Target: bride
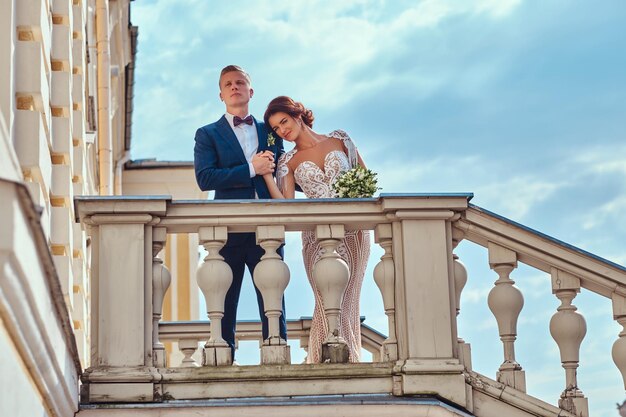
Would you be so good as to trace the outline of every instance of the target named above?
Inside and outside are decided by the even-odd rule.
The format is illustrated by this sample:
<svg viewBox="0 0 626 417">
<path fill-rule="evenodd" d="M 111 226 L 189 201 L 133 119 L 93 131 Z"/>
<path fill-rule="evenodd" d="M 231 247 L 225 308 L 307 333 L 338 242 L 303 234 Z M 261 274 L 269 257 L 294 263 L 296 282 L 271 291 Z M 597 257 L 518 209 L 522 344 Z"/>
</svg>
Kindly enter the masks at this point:
<svg viewBox="0 0 626 417">
<path fill-rule="evenodd" d="M 276 171 L 276 182 L 271 173 L 263 176 L 272 198 L 294 198 L 296 184 L 300 186 L 307 198 L 332 198 L 337 197 L 332 187 L 342 173 L 358 165 L 365 166 L 351 138 L 343 130 L 336 130 L 326 135 L 318 134 L 312 130 L 314 117 L 312 112 L 299 103 L 286 96 L 280 96 L 270 102 L 264 116 L 265 124 L 276 134 L 285 140 L 295 144 L 294 148 L 280 157 Z M 342 310 L 340 326 L 340 334 L 348 344 L 350 362 L 359 362 L 361 343 L 359 301 L 362 283 L 370 252 L 369 231 L 356 230 L 346 232 L 345 238 L 336 251 L 348 265 L 350 272 L 348 285 L 341 304 Z M 308 363 L 321 363 L 321 347 L 327 336 L 329 331 L 320 294 L 312 277 L 313 266 L 321 256 L 322 248 L 316 241 L 314 232 L 305 230 L 302 234 L 304 263 L 307 275 L 315 296 L 315 306 L 309 340 Z"/>
</svg>

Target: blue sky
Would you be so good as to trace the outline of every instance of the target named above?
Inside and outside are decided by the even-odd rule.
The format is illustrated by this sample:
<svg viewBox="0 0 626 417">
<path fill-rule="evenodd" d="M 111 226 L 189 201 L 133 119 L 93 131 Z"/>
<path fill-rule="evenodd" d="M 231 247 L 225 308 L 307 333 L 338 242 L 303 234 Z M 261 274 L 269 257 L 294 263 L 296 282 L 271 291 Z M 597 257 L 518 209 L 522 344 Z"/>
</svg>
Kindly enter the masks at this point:
<svg viewBox="0 0 626 417">
<path fill-rule="evenodd" d="M 218 119 L 224 112 L 218 97 L 217 78 L 222 67 L 233 63 L 245 67 L 252 76 L 255 95 L 251 103 L 251 113 L 261 117 L 268 102 L 277 95 L 290 95 L 315 111 L 317 132 L 345 129 L 353 137 L 368 166 L 378 172 L 383 192 L 475 192 L 473 203 L 622 265 L 626 264 L 626 223 L 622 218 L 626 204 L 626 2 L 490 0 L 444 1 L 357 0 L 343 1 L 272 1 L 140 0 L 132 4 L 132 22 L 140 27 L 132 149 L 133 159 L 155 157 L 161 160 L 193 160 L 193 138 L 196 128 Z M 551 293 L 549 276 L 522 265 L 512 275 L 525 297 L 517 345 L 518 360 L 527 372 L 528 392 L 554 404 L 565 386 L 557 348 L 548 331 L 548 323 L 559 302 Z M 619 372 L 610 359 L 610 349 L 621 328 L 612 319 L 610 300 L 584 291 L 573 301 L 587 320 L 588 332 L 582 346 L 578 385 L 589 398 L 593 416 L 615 416 L 615 402 L 625 399 Z M 502 358 L 495 320 L 487 308 L 486 297 L 497 276 L 488 268 L 486 250 L 464 241 L 457 251 L 469 269 L 470 280 L 464 292 L 459 323 L 460 335 L 473 346 L 474 369 L 493 378 Z M 308 287 L 302 269 L 297 236 L 289 236 L 286 259 L 293 273 L 287 293 L 289 318 L 312 314 L 312 297 L 301 298 Z M 361 306 L 369 324 L 386 333 L 386 318 L 369 270 Z M 253 306 L 242 311 L 243 318 L 256 318 Z M 374 265 L 381 253 L 375 248 L 370 264 Z M 253 304 L 251 290 L 243 296 Z"/>
</svg>

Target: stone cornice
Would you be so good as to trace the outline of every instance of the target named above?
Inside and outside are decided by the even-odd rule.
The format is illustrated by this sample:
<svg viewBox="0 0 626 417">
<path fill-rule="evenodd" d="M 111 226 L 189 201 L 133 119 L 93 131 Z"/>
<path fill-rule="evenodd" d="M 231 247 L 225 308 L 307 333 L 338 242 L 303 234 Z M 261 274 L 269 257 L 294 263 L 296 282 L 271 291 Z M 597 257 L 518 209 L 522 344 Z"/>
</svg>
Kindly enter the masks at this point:
<svg viewBox="0 0 626 417">
<path fill-rule="evenodd" d="M 5 273 L 0 281 L 0 304 L 3 308 L 2 315 L 14 343 L 46 405 L 58 415 L 70 415 L 77 410 L 78 382 L 81 366 L 71 322 L 65 303 L 61 286 L 40 220 L 40 214 L 23 183 L 0 179 L 0 184 L 8 184 L 15 189 L 14 197 L 19 201 L 19 206 L 30 230 L 32 240 L 27 236 L 19 236 L 27 245 L 32 244 L 37 251 L 28 255 L 38 261 L 45 281 L 41 283 L 37 281 L 37 275 L 27 274 L 27 269 L 20 255 L 10 252 L 17 248 L 10 240 Z M 67 349 L 67 357 L 71 358 L 70 362 L 60 361 L 62 349 Z M 43 287 L 48 291 L 47 295 L 40 294 Z M 19 222 L 19 217 L 13 216 L 13 222 Z M 58 342 L 61 336 L 63 340 L 63 346 Z M 3 194 L 4 198 L 10 198 L 10 194 Z"/>
</svg>

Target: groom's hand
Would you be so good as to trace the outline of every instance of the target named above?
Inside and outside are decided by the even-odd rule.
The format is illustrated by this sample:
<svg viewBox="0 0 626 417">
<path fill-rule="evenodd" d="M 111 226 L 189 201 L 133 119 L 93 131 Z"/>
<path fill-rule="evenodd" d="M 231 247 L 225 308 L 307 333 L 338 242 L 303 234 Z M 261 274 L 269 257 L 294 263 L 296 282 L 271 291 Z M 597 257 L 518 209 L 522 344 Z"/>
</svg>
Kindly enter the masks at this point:
<svg viewBox="0 0 626 417">
<path fill-rule="evenodd" d="M 259 175 L 263 175 L 273 173 L 275 166 L 272 152 L 267 151 L 263 151 L 265 152 L 260 152 L 253 156 L 252 160 L 252 164 L 256 174 Z"/>
</svg>

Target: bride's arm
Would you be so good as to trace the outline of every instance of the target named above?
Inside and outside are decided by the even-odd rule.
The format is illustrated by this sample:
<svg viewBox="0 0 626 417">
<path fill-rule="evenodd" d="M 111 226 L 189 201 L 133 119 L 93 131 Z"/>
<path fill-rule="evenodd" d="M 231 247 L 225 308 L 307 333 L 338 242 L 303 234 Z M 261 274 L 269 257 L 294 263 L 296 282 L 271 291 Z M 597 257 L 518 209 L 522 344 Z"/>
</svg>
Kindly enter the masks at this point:
<svg viewBox="0 0 626 417">
<path fill-rule="evenodd" d="M 356 148 L 357 160 L 358 165 L 364 168 L 367 168 L 359 152 L 358 151 Z M 344 141 L 340 140 L 341 145 L 343 150 L 346 155 L 349 155 L 349 152 L 347 147 Z"/>
<path fill-rule="evenodd" d="M 367 168 L 360 154 L 357 149 L 356 154 L 357 152 L 357 161 L 358 165 L 364 168 Z M 348 155 L 348 151 L 345 145 L 343 143 L 342 146 L 345 154 Z"/>
<path fill-rule="evenodd" d="M 283 179 L 283 192 L 279 189 L 271 173 L 263 176 L 264 180 L 266 183 L 269 192 L 272 199 L 291 199 L 295 198 L 295 180 L 293 175 L 290 171 Z"/>
</svg>

